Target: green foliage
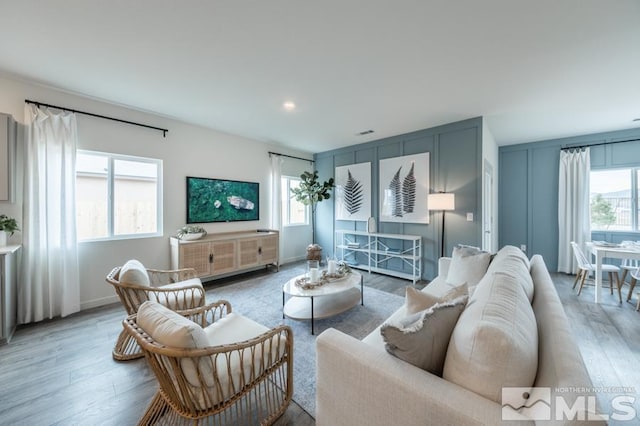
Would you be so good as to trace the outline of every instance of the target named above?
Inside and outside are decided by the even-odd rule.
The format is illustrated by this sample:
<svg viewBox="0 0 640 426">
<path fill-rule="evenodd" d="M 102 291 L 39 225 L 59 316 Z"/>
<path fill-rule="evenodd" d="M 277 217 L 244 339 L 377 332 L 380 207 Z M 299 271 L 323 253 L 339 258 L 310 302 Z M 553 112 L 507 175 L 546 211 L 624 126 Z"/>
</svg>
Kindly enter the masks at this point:
<svg viewBox="0 0 640 426">
<path fill-rule="evenodd" d="M 305 205 L 310 205 L 312 212 L 312 240 L 315 244 L 315 227 L 313 224 L 315 220 L 316 204 L 321 201 L 330 199 L 331 195 L 329 191 L 334 187 L 334 179 L 332 178 L 322 183 L 318 182 L 318 174 L 317 170 L 312 173 L 306 171 L 300 176 L 301 182 L 297 188 L 291 188 L 291 191 L 295 199 Z"/>
<path fill-rule="evenodd" d="M 207 235 L 207 231 L 201 226 L 197 225 L 186 225 L 178 230 L 176 234 L 178 238 L 182 238 L 184 235 L 188 234 L 192 234 L 203 233 L 203 235 Z"/>
<path fill-rule="evenodd" d="M 5 215 L 6 214 L 1 214 L 0 217 L 0 231 L 4 231 L 8 233 L 9 235 L 13 235 L 15 231 L 20 231 L 16 220 Z"/>
<path fill-rule="evenodd" d="M 291 191 L 297 201 L 302 203 L 305 205 L 310 205 L 315 209 L 315 204 L 324 200 L 329 199 L 331 195 L 329 191 L 334 187 L 334 179 L 332 178 L 322 183 L 318 182 L 318 174 L 317 170 L 312 173 L 306 171 L 300 176 L 301 182 L 297 188 L 292 188 Z"/>
<path fill-rule="evenodd" d="M 601 194 L 597 194 L 591 201 L 591 223 L 596 226 L 601 227 L 607 228 L 616 222 L 616 217 L 615 212 L 610 202 L 603 198 Z"/>
</svg>

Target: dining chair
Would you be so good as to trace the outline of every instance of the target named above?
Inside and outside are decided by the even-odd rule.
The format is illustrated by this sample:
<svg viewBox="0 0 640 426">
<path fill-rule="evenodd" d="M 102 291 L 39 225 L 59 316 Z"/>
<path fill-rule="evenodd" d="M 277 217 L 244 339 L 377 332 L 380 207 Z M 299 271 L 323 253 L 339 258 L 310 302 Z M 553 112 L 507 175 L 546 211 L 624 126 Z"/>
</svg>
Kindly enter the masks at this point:
<svg viewBox="0 0 640 426">
<path fill-rule="evenodd" d="M 591 263 L 578 244 L 574 242 L 570 242 L 578 264 L 578 272 L 572 288 L 575 289 L 576 286 L 579 280 L 580 284 L 578 294 L 579 296 L 587 278 L 592 272 L 595 273 L 596 265 Z M 621 284 L 619 277 L 620 268 L 615 265 L 602 263 L 602 272 L 608 272 L 610 293 L 613 295 L 613 278 L 615 278 L 620 304 L 622 302 L 621 291 Z"/>
<path fill-rule="evenodd" d="M 623 259 L 623 260 L 620 267 L 622 270 L 622 275 L 620 279 L 620 281 L 624 283 L 625 280 L 627 275 L 631 272 L 635 271 L 640 265 L 639 261 L 636 259 Z"/>
</svg>

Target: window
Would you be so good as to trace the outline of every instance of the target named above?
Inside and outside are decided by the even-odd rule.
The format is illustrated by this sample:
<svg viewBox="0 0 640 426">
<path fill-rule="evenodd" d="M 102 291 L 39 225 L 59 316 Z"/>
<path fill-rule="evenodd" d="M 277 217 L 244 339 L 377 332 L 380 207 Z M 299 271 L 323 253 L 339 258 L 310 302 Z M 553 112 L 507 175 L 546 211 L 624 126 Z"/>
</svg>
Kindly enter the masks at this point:
<svg viewBox="0 0 640 426">
<path fill-rule="evenodd" d="M 162 235 L 160 228 L 162 221 L 162 160 L 86 151 L 78 151 L 76 159 L 76 215 L 78 240 L 116 239 L 145 237 Z"/>
<path fill-rule="evenodd" d="M 290 190 L 299 186 L 300 182 L 300 178 L 288 177 L 282 177 L 281 181 L 282 195 L 282 216 L 283 226 L 300 225 L 306 225 L 309 223 L 308 218 L 308 208 L 303 204 L 295 200 Z"/>
<path fill-rule="evenodd" d="M 640 195 L 638 191 L 638 181 L 640 177 L 640 168 L 627 168 L 625 169 L 613 169 L 592 171 L 590 175 L 591 228 L 595 231 L 639 231 L 640 223 L 638 212 L 638 200 Z"/>
</svg>

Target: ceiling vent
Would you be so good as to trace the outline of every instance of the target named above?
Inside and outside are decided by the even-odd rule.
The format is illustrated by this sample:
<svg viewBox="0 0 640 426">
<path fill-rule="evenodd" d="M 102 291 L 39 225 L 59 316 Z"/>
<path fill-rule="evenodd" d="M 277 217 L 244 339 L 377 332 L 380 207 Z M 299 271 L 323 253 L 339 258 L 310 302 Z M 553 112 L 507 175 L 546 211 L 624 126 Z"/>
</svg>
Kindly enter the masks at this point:
<svg viewBox="0 0 640 426">
<path fill-rule="evenodd" d="M 357 133 L 356 136 L 361 136 L 369 134 L 374 133 L 374 130 L 368 129 L 370 130 L 367 130 Z"/>
</svg>

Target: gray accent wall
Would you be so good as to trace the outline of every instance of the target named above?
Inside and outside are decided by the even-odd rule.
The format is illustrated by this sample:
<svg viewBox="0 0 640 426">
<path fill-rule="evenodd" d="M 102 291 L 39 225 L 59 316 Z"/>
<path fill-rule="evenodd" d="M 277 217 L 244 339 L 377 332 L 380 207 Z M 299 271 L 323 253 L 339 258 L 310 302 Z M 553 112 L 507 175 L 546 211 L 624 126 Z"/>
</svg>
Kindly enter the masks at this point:
<svg viewBox="0 0 640 426">
<path fill-rule="evenodd" d="M 481 208 L 482 174 L 482 118 L 478 117 L 445 125 L 320 153 L 314 156 L 316 168 L 322 181 L 334 176 L 336 167 L 365 162 L 372 162 L 372 217 L 379 219 L 379 205 L 378 162 L 383 159 L 426 152 L 430 152 L 430 187 L 432 192 L 444 191 L 455 193 L 456 211 L 446 212 L 445 237 L 445 254 L 450 255 L 454 245 L 459 243 L 477 246 L 482 246 Z M 423 279 L 432 280 L 437 273 L 437 259 L 439 255 L 442 217 L 440 212 L 431 212 L 429 224 L 418 224 L 377 222 L 378 232 L 422 236 L 423 254 Z M 334 198 L 318 204 L 316 222 L 316 242 L 322 246 L 324 255 L 331 255 L 334 250 L 335 229 L 366 230 L 366 222 L 334 220 Z M 389 268 L 408 271 L 397 259 Z M 466 220 L 467 213 L 473 213 L 475 219 L 471 222 Z"/>
<path fill-rule="evenodd" d="M 499 247 L 509 244 L 517 246 L 525 245 L 529 256 L 541 254 L 550 270 L 557 271 L 558 243 L 558 178 L 560 151 L 562 147 L 605 143 L 640 138 L 640 129 L 632 129 L 594 134 L 515 145 L 503 146 L 499 148 Z M 595 146 L 591 148 L 591 170 L 620 167 L 640 167 L 640 142 L 623 143 Z M 640 240 L 640 233 L 616 232 L 594 232 L 591 239 L 618 242 L 624 240 Z"/>
</svg>

